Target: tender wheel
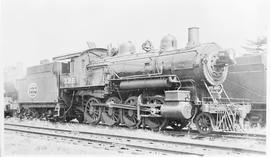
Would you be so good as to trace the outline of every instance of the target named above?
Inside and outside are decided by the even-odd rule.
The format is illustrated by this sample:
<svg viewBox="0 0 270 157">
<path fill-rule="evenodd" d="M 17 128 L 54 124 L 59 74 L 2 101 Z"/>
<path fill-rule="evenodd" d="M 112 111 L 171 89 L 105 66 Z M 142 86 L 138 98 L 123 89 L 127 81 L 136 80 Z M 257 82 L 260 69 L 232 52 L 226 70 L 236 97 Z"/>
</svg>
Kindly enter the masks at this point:
<svg viewBox="0 0 270 157">
<path fill-rule="evenodd" d="M 123 109 L 123 120 L 126 126 L 128 126 L 130 128 L 134 128 L 137 124 L 138 123 L 137 119 L 137 115 L 136 110 L 133 110 Z M 133 97 L 129 97 L 125 102 L 126 105 L 135 106 L 137 105 L 137 99 L 139 99 L 135 96 L 131 96 Z"/>
<path fill-rule="evenodd" d="M 98 124 L 100 122 L 101 118 L 101 114 L 102 110 L 101 107 L 97 106 L 96 106 L 91 105 L 95 103 L 100 103 L 100 101 L 98 99 L 94 98 L 90 98 L 87 102 L 85 106 L 84 118 L 86 123 L 94 124 Z"/>
<path fill-rule="evenodd" d="M 213 127 L 212 124 L 214 124 L 214 120 L 211 114 L 209 113 L 203 112 L 199 114 L 198 114 L 195 119 L 195 124 L 198 131 L 202 134 L 208 134 L 212 132 L 213 131 Z"/>
<path fill-rule="evenodd" d="M 120 110 L 116 108 L 111 108 L 107 107 L 103 110 L 102 114 L 102 118 L 105 124 L 110 126 L 117 125 L 120 123 Z M 106 102 L 106 104 L 113 103 L 119 103 L 121 102 L 119 98 L 115 97 L 110 97 Z"/>
<path fill-rule="evenodd" d="M 164 127 L 165 129 L 168 123 L 167 119 L 162 118 L 158 117 L 148 117 L 144 119 L 146 120 L 144 121 L 147 126 L 151 129 L 155 131 L 164 129 Z M 161 105 L 165 104 L 164 97 L 160 96 L 155 96 L 149 99 L 149 103 L 155 105 Z"/>
</svg>

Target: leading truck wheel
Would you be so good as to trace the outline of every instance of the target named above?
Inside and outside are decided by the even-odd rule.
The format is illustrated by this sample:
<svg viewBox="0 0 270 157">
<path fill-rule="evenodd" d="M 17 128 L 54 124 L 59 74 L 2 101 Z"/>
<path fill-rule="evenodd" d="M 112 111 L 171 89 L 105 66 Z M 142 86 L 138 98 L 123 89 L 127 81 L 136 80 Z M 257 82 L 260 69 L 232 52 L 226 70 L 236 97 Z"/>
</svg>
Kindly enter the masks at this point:
<svg viewBox="0 0 270 157">
<path fill-rule="evenodd" d="M 98 99 L 94 98 L 90 98 L 87 102 L 85 108 L 84 116 L 86 124 L 87 123 L 93 124 L 95 125 L 99 123 L 101 119 L 101 116 L 102 108 L 98 106 L 94 106 L 92 105 L 96 103 L 97 104 L 101 102 Z"/>
<path fill-rule="evenodd" d="M 195 124 L 198 131 L 202 134 L 208 134 L 212 132 L 213 131 L 213 127 L 212 125 L 214 124 L 214 120 L 211 114 L 209 113 L 203 112 L 199 114 L 198 114 L 195 119 Z"/>
</svg>

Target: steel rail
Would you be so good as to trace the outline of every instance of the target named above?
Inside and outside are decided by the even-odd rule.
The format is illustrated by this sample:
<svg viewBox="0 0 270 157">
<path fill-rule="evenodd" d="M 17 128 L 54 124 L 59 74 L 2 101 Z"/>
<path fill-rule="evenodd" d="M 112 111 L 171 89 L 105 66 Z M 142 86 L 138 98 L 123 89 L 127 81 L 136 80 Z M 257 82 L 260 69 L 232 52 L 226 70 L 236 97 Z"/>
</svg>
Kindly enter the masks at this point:
<svg viewBox="0 0 270 157">
<path fill-rule="evenodd" d="M 118 141 L 113 142 L 109 141 L 106 139 L 98 139 L 90 138 L 78 137 L 70 135 L 66 135 L 54 133 L 48 133 L 44 132 L 27 130 L 22 129 L 18 129 L 8 128 L 6 127 L 3 129 L 11 131 L 28 133 L 40 135 L 50 136 L 55 137 L 71 139 L 75 140 L 79 140 L 88 142 L 92 142 L 108 144 L 118 144 L 123 145 L 127 147 L 140 149 L 153 151 L 160 152 L 168 153 L 173 154 L 183 154 L 192 155 L 203 156 L 203 154 L 195 153 L 184 151 L 173 150 L 169 149 L 161 148 L 157 148 L 154 146 L 150 147 L 131 143 L 132 142 L 126 143 L 128 142 L 116 142 Z M 68 130 L 55 129 L 57 130 L 45 128 L 48 130 L 55 131 L 60 131 L 65 132 Z M 37 129 L 45 129 L 41 127 L 40 127 Z M 25 126 L 25 127 L 30 128 L 29 126 Z M 70 133 L 72 132 L 71 130 Z M 20 127 L 22 127 L 21 125 Z M 35 128 L 37 128 L 36 126 Z"/>
<path fill-rule="evenodd" d="M 205 148 L 209 149 L 216 150 L 239 152 L 258 154 L 265 154 L 267 153 L 263 150 L 252 149 L 246 148 L 220 145 L 212 144 L 206 144 L 198 143 L 189 142 L 185 141 L 172 141 L 157 139 L 144 138 L 131 136 L 115 135 L 116 134 L 101 133 L 85 131 L 77 131 L 66 129 L 59 129 L 47 127 L 32 126 L 26 125 L 17 124 L 5 123 L 5 130 L 16 131 L 36 134 L 40 134 L 50 136 L 55 136 L 65 138 L 69 138 L 79 140 L 97 142 L 110 144 L 114 144 L 115 143 L 124 145 L 128 147 L 130 147 L 149 150 L 160 152 L 164 152 L 174 154 L 183 154 L 198 155 L 200 156 L 208 154 L 206 153 L 196 153 L 188 151 L 184 151 L 175 149 L 169 149 L 162 147 L 158 147 L 146 145 L 138 144 L 129 141 L 132 140 L 137 140 L 141 141 L 150 142 L 150 144 L 156 143 L 163 144 L 168 144 L 187 147 L 188 146 L 201 148 Z M 20 127 L 31 129 L 37 129 L 51 131 L 55 131 L 71 133 L 78 133 L 81 135 L 89 135 L 93 136 L 110 137 L 104 140 L 89 138 L 77 137 L 60 134 L 52 133 L 46 133 L 38 131 L 34 131 L 22 129 L 10 128 L 7 126 Z M 120 138 L 125 139 L 128 141 L 126 142 L 118 142 L 109 140 L 107 139 L 111 139 L 112 138 Z"/>
<path fill-rule="evenodd" d="M 161 131 L 159 131 L 159 133 L 167 135 L 175 136 L 179 136 L 192 135 L 196 135 L 202 137 L 209 137 L 218 138 L 222 137 L 226 138 L 243 139 L 254 139 L 259 138 L 259 140 L 265 140 L 266 142 L 266 135 L 264 134 L 259 134 L 240 132 L 231 132 L 213 131 L 209 134 L 204 135 L 200 134 L 197 130 L 193 130 L 183 129 L 180 131 L 176 131 L 172 129 L 165 129 Z M 101 127 L 99 128 L 107 127 L 111 127 L 105 124 L 97 124 L 99 125 L 95 125 L 95 127 Z M 77 123 L 71 123 L 69 124 L 84 126 L 89 126 L 89 124 Z M 121 128 L 128 128 L 127 126 L 119 125 L 116 127 Z M 65 123 L 68 124 L 70 123 Z M 149 128 L 144 128 L 147 129 Z"/>
<path fill-rule="evenodd" d="M 167 129 L 161 133 L 173 136 L 185 136 L 187 135 L 198 136 L 198 138 L 210 137 L 213 138 L 224 138 L 241 139 L 248 139 L 259 140 L 266 141 L 266 135 L 264 134 L 255 134 L 249 133 L 231 132 L 221 132 L 213 131 L 212 133 L 204 135 L 200 134 L 197 130 L 193 130 L 187 131 L 189 130 L 184 129 L 180 131 L 176 131 Z"/>
<path fill-rule="evenodd" d="M 202 137 L 217 137 L 240 138 L 244 139 L 253 138 L 261 138 L 266 140 L 266 135 L 264 134 L 244 133 L 246 132 L 233 132 L 213 131 L 209 134 L 204 135 L 200 134 L 197 130 L 193 130 L 183 129 L 180 131 L 176 131 L 172 129 L 165 129 L 159 132 L 169 135 L 180 135 L 181 137 L 181 134 L 186 135 L 189 133 L 193 133 L 194 135 L 198 135 Z M 109 127 L 108 125 L 104 124 L 98 124 L 97 127 Z M 83 126 L 87 126 L 90 124 L 76 123 L 70 123 L 76 125 L 78 124 Z M 123 128 L 128 128 L 127 126 L 123 126 L 119 125 L 116 127 Z M 146 127 L 145 129 L 147 129 Z"/>
<path fill-rule="evenodd" d="M 180 135 L 180 137 L 183 132 L 184 134 L 182 135 L 186 135 L 189 133 L 193 133 L 195 136 L 195 134 L 199 135 L 203 137 L 203 136 L 208 137 L 216 137 L 241 138 L 245 139 L 252 138 L 262 138 L 266 140 L 266 135 L 264 134 L 257 134 L 245 132 L 233 132 L 213 131 L 209 134 L 204 135 L 200 134 L 197 130 L 193 130 L 183 129 L 180 131 L 176 131 L 172 129 L 165 129 L 159 132 L 169 135 Z M 89 124 L 77 123 L 71 123 L 69 124 L 85 126 L 89 126 Z M 99 124 L 94 126 L 98 127 L 109 127 L 108 125 L 104 124 Z M 116 127 L 123 128 L 128 128 L 127 126 L 119 125 Z M 68 124 L 70 123 L 65 123 Z M 146 127 L 145 129 L 147 129 Z"/>
</svg>

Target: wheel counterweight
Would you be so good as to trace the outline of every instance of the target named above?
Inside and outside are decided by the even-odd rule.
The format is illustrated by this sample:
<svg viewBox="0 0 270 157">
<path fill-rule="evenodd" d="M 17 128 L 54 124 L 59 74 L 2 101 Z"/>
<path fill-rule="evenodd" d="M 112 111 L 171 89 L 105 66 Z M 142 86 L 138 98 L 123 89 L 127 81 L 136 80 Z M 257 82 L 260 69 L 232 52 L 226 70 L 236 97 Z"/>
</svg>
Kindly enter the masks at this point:
<svg viewBox="0 0 270 157">
<path fill-rule="evenodd" d="M 109 107 L 105 107 L 102 113 L 102 119 L 106 125 L 112 126 L 114 125 L 118 125 L 120 122 L 120 109 Z M 120 99 L 116 97 L 110 97 L 106 102 L 106 104 L 108 104 L 121 103 Z"/>
<path fill-rule="evenodd" d="M 147 126 L 151 129 L 155 131 L 164 129 L 165 128 L 166 128 L 168 122 L 166 118 L 158 117 L 145 117 L 145 118 L 144 122 L 146 126 Z M 149 99 L 149 103 L 155 106 L 157 105 L 157 106 L 161 105 L 160 106 L 165 104 L 165 102 L 164 97 L 160 96 L 154 96 Z"/>
<path fill-rule="evenodd" d="M 123 118 L 124 124 L 130 128 L 134 128 L 137 124 L 138 123 L 137 118 L 137 114 L 136 110 L 132 110 L 124 109 L 122 110 L 123 114 Z M 125 101 L 125 103 L 126 105 L 135 106 L 137 105 L 137 101 L 138 97 L 134 96 L 130 97 Z"/>
</svg>

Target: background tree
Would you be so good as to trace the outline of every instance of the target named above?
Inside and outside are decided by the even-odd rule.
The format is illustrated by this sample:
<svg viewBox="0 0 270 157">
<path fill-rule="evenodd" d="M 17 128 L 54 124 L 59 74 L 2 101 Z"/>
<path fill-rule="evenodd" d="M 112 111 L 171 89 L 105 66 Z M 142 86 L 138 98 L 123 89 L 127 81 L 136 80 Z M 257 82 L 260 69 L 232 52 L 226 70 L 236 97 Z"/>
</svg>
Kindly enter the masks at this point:
<svg viewBox="0 0 270 157">
<path fill-rule="evenodd" d="M 5 82 L 4 85 L 4 91 L 5 89 L 4 97 L 10 97 L 14 100 L 17 100 L 18 96 L 17 90 L 16 89 L 13 83 L 11 82 Z"/>
<path fill-rule="evenodd" d="M 247 52 L 252 53 L 262 53 L 266 52 L 267 41 L 267 37 L 265 36 L 261 37 L 258 37 L 256 41 L 248 40 L 247 41 L 245 46 L 242 46 Z"/>
</svg>

